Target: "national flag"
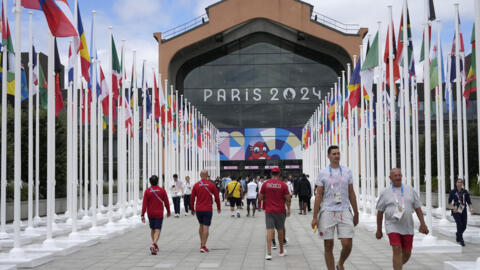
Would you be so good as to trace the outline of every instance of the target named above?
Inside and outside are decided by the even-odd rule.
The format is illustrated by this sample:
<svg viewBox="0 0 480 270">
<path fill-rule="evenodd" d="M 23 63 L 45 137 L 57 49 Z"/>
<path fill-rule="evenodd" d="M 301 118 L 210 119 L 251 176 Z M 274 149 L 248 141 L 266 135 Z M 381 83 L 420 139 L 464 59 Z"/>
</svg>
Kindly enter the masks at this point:
<svg viewBox="0 0 480 270">
<path fill-rule="evenodd" d="M 431 22 L 436 20 L 436 15 L 433 0 L 429 0 L 429 4 L 428 19 L 430 23 Z M 425 51 L 424 53 L 425 45 L 425 34 L 423 31 L 422 40 L 422 44 L 420 56 L 420 62 L 424 61 L 425 57 Z M 431 24 L 429 23 L 428 28 L 428 33 L 429 41 L 431 41 Z"/>
<path fill-rule="evenodd" d="M 328 117 L 331 123 L 332 122 L 335 120 L 335 99 L 333 95 L 330 100 L 329 112 Z"/>
<path fill-rule="evenodd" d="M 72 13 L 68 4 L 67 0 L 22 0 L 22 4 L 25 8 L 41 10 L 43 11 L 52 35 L 56 37 L 78 37 L 78 33 L 74 26 Z M 77 46 L 77 52 L 80 45 L 79 40 L 75 42 Z"/>
<path fill-rule="evenodd" d="M 60 76 L 62 64 L 61 65 L 58 49 L 56 38 L 55 39 L 55 45 L 54 43 L 55 49 L 55 69 L 54 67 L 55 75 L 55 108 L 56 116 L 58 116 L 58 113 L 64 108 L 64 104 L 62 95 L 60 87 Z"/>
<path fill-rule="evenodd" d="M 72 47 L 70 44 L 68 54 L 68 83 L 70 88 L 70 83 L 73 83 L 74 79 L 74 71 L 75 61 L 76 55 L 72 53 Z"/>
<path fill-rule="evenodd" d="M 77 4 L 77 26 L 81 45 L 80 48 L 80 60 L 82 75 L 87 82 L 91 81 L 90 80 L 90 76 L 89 72 L 90 66 L 90 57 L 87 45 L 85 34 L 83 27 L 83 25 L 80 13 L 80 9 L 78 3 Z"/>
<path fill-rule="evenodd" d="M 360 76 L 364 86 L 367 95 L 365 100 L 373 100 L 373 94 L 374 72 L 374 68 L 379 65 L 378 57 L 379 51 L 379 46 L 378 31 L 372 43 L 372 47 L 367 51 L 366 58 L 363 64 L 361 69 Z"/>
<path fill-rule="evenodd" d="M 350 81 L 348 86 L 349 94 L 349 101 L 348 99 L 351 109 L 356 108 L 360 100 L 361 88 L 360 90 L 361 84 L 360 68 L 361 70 L 360 58 L 359 60 L 358 58 L 357 63 L 351 76 Z"/>
<path fill-rule="evenodd" d="M 472 30 L 471 41 L 472 48 L 471 55 L 471 62 L 468 74 L 466 79 L 465 90 L 463 94 L 466 100 L 468 106 L 469 104 L 469 97 L 472 92 L 476 92 L 477 88 L 476 83 L 476 57 L 475 36 L 475 25 L 474 25 Z"/>
<path fill-rule="evenodd" d="M 8 18 L 6 16 L 5 11 L 6 10 L 2 9 L 2 45 L 6 47 L 7 55 L 7 94 L 11 95 L 15 95 L 15 84 L 14 63 L 15 63 L 14 58 L 14 52 L 13 43 L 9 26 Z M 2 5 L 3 7 L 3 0 Z M 3 71 L 2 74 L 3 77 Z"/>
<path fill-rule="evenodd" d="M 32 47 L 32 56 L 33 62 L 32 69 L 33 75 L 32 73 L 33 80 L 33 84 L 34 86 L 32 90 L 32 96 L 39 93 L 39 88 L 38 71 L 37 54 L 33 45 Z"/>
<path fill-rule="evenodd" d="M 116 48 L 114 40 L 113 35 L 111 36 L 112 56 L 112 84 L 113 100 L 116 101 L 118 100 L 119 92 L 119 82 L 121 78 L 121 68 Z"/>
<path fill-rule="evenodd" d="M 109 96 L 109 90 L 107 82 L 104 75 L 102 67 L 100 65 L 100 85 L 101 93 L 99 97 L 99 101 L 102 102 L 103 112 L 104 115 L 108 115 L 109 113 L 109 99 L 108 94 Z"/>
<path fill-rule="evenodd" d="M 454 35 L 453 42 L 452 41 L 451 60 L 451 67 L 450 80 L 452 83 L 456 80 L 457 76 L 456 71 L 456 60 L 455 56 L 456 46 L 456 35 Z M 459 43 L 460 45 L 459 52 L 462 53 L 466 50 L 464 50 L 464 45 L 463 36 L 461 32 L 459 34 Z M 463 73 L 463 62 L 461 56 L 460 59 L 460 73 Z M 460 26 L 459 24 L 459 29 L 461 29 Z M 459 23 L 460 25 L 460 21 L 459 19 Z"/>
<path fill-rule="evenodd" d="M 159 90 L 157 81 L 155 71 L 154 74 L 154 82 L 155 100 L 155 113 L 154 118 L 158 121 L 161 117 L 161 113 L 162 115 L 161 109 L 162 105 L 160 103 Z"/>
<path fill-rule="evenodd" d="M 432 52 L 431 50 L 430 77 L 430 90 L 434 89 L 439 85 L 438 70 L 437 46 L 435 45 L 433 48 Z"/>
<path fill-rule="evenodd" d="M 390 40 L 389 35 L 392 34 L 392 45 L 393 53 L 392 51 L 393 61 L 393 82 L 397 81 L 400 77 L 400 73 L 398 63 L 397 55 L 397 51 L 395 37 L 395 33 L 393 25 L 393 21 L 392 24 L 392 29 L 388 28 L 387 33 L 386 43 L 384 57 L 384 61 L 386 65 L 386 81 L 389 86 L 390 84 L 390 67 L 389 63 L 390 59 L 389 42 Z"/>
<path fill-rule="evenodd" d="M 21 66 L 21 101 L 22 101 L 26 100 L 29 96 L 28 86 L 26 76 L 25 70 L 23 64 Z"/>
<path fill-rule="evenodd" d="M 43 109 L 46 110 L 48 109 L 48 87 L 47 80 L 44 75 L 43 69 L 40 63 L 38 68 L 39 72 L 39 86 L 40 100 L 40 104 Z"/>
<path fill-rule="evenodd" d="M 151 115 L 152 111 L 152 103 L 150 95 L 148 88 L 148 87 L 147 83 L 146 86 L 143 92 L 146 96 L 145 98 L 146 102 L 145 107 L 146 105 L 146 114 L 147 118 Z"/>
</svg>

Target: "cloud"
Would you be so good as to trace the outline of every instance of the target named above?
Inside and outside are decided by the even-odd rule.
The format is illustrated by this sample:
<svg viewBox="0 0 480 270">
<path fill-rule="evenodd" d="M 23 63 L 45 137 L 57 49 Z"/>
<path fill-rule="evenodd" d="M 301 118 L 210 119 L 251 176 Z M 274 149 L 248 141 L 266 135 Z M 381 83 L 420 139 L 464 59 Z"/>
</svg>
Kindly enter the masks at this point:
<svg viewBox="0 0 480 270">
<path fill-rule="evenodd" d="M 153 17 L 158 17 L 159 14 L 161 14 L 161 10 L 160 1 L 156 0 L 137 0 L 133 1 L 129 0 L 121 0 L 119 1 L 115 1 L 113 8 L 114 12 L 118 15 L 120 20 L 127 22 L 133 21 L 140 22 Z"/>
</svg>

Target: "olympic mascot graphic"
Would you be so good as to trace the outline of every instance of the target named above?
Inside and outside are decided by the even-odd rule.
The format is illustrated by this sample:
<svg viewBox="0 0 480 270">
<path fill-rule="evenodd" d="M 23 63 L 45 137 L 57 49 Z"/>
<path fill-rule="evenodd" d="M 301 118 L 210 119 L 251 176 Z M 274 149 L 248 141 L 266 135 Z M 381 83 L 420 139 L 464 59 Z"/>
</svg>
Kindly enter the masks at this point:
<svg viewBox="0 0 480 270">
<path fill-rule="evenodd" d="M 249 160 L 260 160 L 264 159 L 266 160 L 270 160 L 271 158 L 268 154 L 268 149 L 264 142 L 256 142 L 254 145 L 249 147 L 250 155 Z"/>
</svg>

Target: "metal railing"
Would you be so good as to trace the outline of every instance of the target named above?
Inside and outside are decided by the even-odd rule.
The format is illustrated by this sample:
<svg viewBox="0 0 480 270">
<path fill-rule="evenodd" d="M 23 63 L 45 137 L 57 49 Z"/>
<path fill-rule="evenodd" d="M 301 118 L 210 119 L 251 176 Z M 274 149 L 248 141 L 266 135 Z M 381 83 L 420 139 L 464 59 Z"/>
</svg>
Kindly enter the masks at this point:
<svg viewBox="0 0 480 270">
<path fill-rule="evenodd" d="M 360 28 L 361 27 L 357 24 L 345 24 L 341 22 L 329 17 L 314 11 L 313 13 L 312 11 L 312 20 L 320 24 L 324 25 L 340 32 L 342 32 L 348 34 L 357 34 Z"/>
<path fill-rule="evenodd" d="M 209 20 L 208 16 L 206 13 L 189 21 L 181 25 L 177 26 L 162 33 L 162 41 L 166 41 L 176 37 L 188 31 L 208 22 Z"/>
</svg>

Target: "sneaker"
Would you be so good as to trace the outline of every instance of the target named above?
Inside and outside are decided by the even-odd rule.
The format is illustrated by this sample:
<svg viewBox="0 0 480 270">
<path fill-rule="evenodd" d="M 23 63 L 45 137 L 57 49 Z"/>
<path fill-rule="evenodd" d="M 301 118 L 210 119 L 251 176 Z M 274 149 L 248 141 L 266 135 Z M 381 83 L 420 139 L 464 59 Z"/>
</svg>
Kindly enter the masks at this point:
<svg viewBox="0 0 480 270">
<path fill-rule="evenodd" d="M 185 213 L 185 216 L 188 216 L 188 213 Z"/>
<path fill-rule="evenodd" d="M 288 243 L 288 239 L 284 239 L 283 241 L 283 245 L 286 246 Z"/>
<path fill-rule="evenodd" d="M 274 243 L 272 243 L 272 249 L 277 249 L 277 245 Z"/>
<path fill-rule="evenodd" d="M 232 213 L 231 216 L 233 218 L 236 216 Z"/>
<path fill-rule="evenodd" d="M 237 217 L 240 218 L 240 213 L 237 213 Z"/>
<path fill-rule="evenodd" d="M 267 253 L 265 257 L 266 260 L 271 260 L 272 259 L 272 255 L 268 253 Z"/>
<path fill-rule="evenodd" d="M 157 255 L 157 249 L 153 243 L 150 248 L 151 255 Z"/>
<path fill-rule="evenodd" d="M 250 215 L 251 214 L 247 213 L 246 217 L 249 217 Z"/>
<path fill-rule="evenodd" d="M 287 255 L 287 250 L 285 249 L 284 248 L 283 253 L 279 253 L 279 256 L 282 257 Z"/>
<path fill-rule="evenodd" d="M 206 246 L 202 246 L 200 249 L 200 252 L 203 253 L 208 253 L 209 251 L 209 250 Z"/>
<path fill-rule="evenodd" d="M 461 246 L 465 246 L 465 244 L 464 240 L 461 240 L 460 243 Z"/>
</svg>

